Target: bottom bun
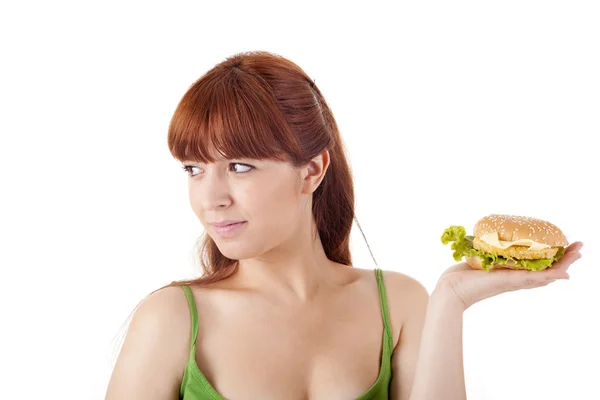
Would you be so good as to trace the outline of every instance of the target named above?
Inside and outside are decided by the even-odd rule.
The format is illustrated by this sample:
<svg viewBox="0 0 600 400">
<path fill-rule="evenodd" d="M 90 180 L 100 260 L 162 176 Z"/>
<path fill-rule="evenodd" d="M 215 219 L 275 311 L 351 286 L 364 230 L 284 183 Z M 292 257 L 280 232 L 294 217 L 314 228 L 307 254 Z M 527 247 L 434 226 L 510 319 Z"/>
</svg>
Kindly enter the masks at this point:
<svg viewBox="0 0 600 400">
<path fill-rule="evenodd" d="M 503 269 L 524 270 L 528 270 L 521 266 L 516 266 L 513 260 L 509 260 L 507 264 L 494 264 L 489 267 L 489 270 L 498 269 Z M 474 269 L 484 270 L 481 264 L 481 260 L 479 256 L 468 256 L 470 257 L 465 257 L 465 261 Z M 546 267 L 542 269 L 546 269 Z"/>
</svg>

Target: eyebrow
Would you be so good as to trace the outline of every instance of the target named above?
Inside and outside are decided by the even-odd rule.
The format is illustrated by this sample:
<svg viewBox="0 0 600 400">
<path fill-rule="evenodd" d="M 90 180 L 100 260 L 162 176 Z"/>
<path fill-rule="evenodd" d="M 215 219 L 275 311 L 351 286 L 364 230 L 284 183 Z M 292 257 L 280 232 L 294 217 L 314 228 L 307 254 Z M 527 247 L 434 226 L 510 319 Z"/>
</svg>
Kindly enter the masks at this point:
<svg viewBox="0 0 600 400">
<path fill-rule="evenodd" d="M 202 163 L 201 161 L 197 161 L 189 160 L 186 159 L 181 161 L 182 164 L 189 163 Z M 221 157 L 219 158 L 218 158 L 214 161 L 217 162 L 226 160 L 230 160 L 229 158 Z"/>
</svg>

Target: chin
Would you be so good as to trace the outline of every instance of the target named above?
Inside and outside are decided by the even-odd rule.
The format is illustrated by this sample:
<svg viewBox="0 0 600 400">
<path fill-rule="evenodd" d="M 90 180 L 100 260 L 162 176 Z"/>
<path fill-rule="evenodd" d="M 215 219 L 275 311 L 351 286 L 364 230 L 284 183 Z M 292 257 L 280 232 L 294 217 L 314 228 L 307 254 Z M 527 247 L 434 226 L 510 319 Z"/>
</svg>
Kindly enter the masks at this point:
<svg viewBox="0 0 600 400">
<path fill-rule="evenodd" d="M 241 260 L 256 257 L 259 255 L 256 251 L 253 251 L 247 247 L 247 243 L 246 245 L 236 241 L 227 242 L 222 240 L 222 238 L 216 237 L 218 238 L 213 238 L 220 252 L 226 257 L 233 260 Z"/>
</svg>

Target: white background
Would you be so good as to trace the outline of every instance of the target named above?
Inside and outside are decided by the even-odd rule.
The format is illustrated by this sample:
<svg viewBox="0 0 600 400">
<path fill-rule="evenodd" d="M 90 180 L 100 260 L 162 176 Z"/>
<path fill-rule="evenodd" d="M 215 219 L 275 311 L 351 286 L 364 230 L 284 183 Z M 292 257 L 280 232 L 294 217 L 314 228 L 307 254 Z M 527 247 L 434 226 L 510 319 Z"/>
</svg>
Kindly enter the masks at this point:
<svg viewBox="0 0 600 400">
<path fill-rule="evenodd" d="M 0 398 L 102 399 L 109 379 L 114 340 L 131 311 L 146 294 L 164 284 L 195 274 L 192 247 L 202 228 L 188 205 L 186 175 L 166 149 L 167 125 L 178 102 L 191 83 L 225 57 L 244 50 L 267 50 L 292 59 L 314 79 L 332 108 L 347 145 L 355 175 L 357 216 L 380 267 L 412 275 L 431 290 L 441 272 L 454 263 L 449 246 L 443 246 L 438 238 L 448 225 L 459 224 L 470 230 L 478 218 L 494 212 L 545 218 L 561 227 L 570 241 L 584 241 L 583 258 L 570 268 L 571 279 L 538 289 L 508 293 L 479 303 L 466 311 L 464 325 L 464 359 L 469 398 L 494 400 L 569 399 L 600 399 L 599 376 L 600 370 L 598 268 L 600 213 L 598 209 L 600 105 L 600 11 L 596 1 L 420 1 L 401 2 L 225 2 L 39 1 L 2 3 L 0 10 L 1 57 L 0 92 L 1 120 L 0 166 L 2 306 Z M 356 267 L 375 268 L 356 223 L 351 238 Z"/>
</svg>

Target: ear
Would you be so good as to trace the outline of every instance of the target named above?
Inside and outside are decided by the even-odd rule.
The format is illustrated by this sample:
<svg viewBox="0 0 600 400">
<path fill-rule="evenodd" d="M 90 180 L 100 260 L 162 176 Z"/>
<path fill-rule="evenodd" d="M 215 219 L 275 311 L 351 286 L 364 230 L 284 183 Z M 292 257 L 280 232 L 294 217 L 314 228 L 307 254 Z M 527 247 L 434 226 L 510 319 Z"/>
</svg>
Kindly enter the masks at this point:
<svg viewBox="0 0 600 400">
<path fill-rule="evenodd" d="M 317 156 L 312 159 L 308 164 L 301 168 L 300 175 L 302 186 L 302 193 L 307 194 L 312 194 L 319 186 L 324 178 L 330 163 L 329 151 L 325 150 Z"/>
</svg>

